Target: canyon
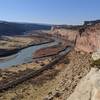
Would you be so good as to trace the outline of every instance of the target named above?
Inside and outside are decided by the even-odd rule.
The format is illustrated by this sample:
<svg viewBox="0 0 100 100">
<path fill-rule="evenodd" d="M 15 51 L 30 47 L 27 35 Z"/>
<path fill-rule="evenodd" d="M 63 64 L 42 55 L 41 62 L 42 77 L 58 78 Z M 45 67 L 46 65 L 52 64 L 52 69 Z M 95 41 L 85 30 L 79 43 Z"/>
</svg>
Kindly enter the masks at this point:
<svg viewBox="0 0 100 100">
<path fill-rule="evenodd" d="M 0 100 L 99 100 L 100 98 L 99 91 L 100 93 L 100 84 L 99 86 L 100 74 L 99 72 L 100 68 L 100 20 L 95 20 L 97 21 L 85 21 L 83 25 L 51 25 L 49 30 L 42 29 L 38 29 L 27 32 L 28 33 L 23 35 L 5 36 L 1 35 L 0 40 L 0 62 L 4 62 L 9 61 L 18 57 L 23 51 L 24 53 L 22 58 L 26 57 L 27 54 L 27 59 L 26 58 L 25 62 L 11 66 L 8 66 L 0 68 Z M 29 60 L 30 56 L 28 56 L 32 51 L 31 55 L 31 60 Z M 17 61 L 21 61 L 21 57 L 19 57 Z M 27 52 L 24 51 L 26 50 Z M 12 52 L 15 51 L 17 52 Z"/>
<path fill-rule="evenodd" d="M 89 53 L 93 52 L 100 48 L 100 32 L 99 34 L 100 30 L 100 24 L 99 20 L 97 21 L 91 21 L 86 23 L 85 21 L 84 24 L 85 25 L 75 26 L 53 26 L 52 29 L 52 33 L 50 34 L 54 34 L 58 36 L 58 37 L 62 37 L 64 39 L 69 41 L 74 42 L 76 43 L 75 50 L 78 51 L 83 51 Z"/>
</svg>

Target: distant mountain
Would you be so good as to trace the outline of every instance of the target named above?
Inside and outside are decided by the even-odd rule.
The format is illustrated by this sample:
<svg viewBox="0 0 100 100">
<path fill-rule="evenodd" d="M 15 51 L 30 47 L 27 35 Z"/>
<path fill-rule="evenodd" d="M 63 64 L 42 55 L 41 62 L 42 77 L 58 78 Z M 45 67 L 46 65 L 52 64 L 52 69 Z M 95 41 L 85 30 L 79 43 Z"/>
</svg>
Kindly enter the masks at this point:
<svg viewBox="0 0 100 100">
<path fill-rule="evenodd" d="M 100 23 L 100 20 L 94 20 L 90 21 L 86 21 L 85 20 L 84 25 L 94 25 L 98 23 Z"/>
<path fill-rule="evenodd" d="M 26 32 L 34 30 L 50 30 L 51 29 L 51 25 L 41 24 L 27 23 L 22 23 L 12 22 L 0 21 L 0 35 L 21 35 L 25 33 Z"/>
</svg>

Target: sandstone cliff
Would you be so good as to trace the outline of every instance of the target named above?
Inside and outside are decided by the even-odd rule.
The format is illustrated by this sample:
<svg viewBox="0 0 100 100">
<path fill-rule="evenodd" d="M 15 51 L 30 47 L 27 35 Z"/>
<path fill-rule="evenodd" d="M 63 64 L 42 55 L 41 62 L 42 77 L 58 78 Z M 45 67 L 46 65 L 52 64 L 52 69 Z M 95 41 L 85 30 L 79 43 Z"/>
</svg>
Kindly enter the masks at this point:
<svg viewBox="0 0 100 100">
<path fill-rule="evenodd" d="M 61 37 L 66 40 L 69 41 L 76 43 L 75 50 L 78 51 L 83 51 L 89 53 L 96 51 L 100 48 L 100 23 L 94 23 L 96 24 L 86 25 L 84 23 L 84 25 L 77 27 L 79 26 L 75 26 L 68 28 L 70 27 L 65 28 L 65 27 L 62 28 L 61 26 L 54 28 L 52 28 L 52 30 L 51 34 L 58 36 L 56 37 Z"/>
<path fill-rule="evenodd" d="M 78 30 L 72 29 L 68 28 L 70 29 L 62 28 L 56 28 L 52 29 L 52 30 L 51 34 L 64 39 L 65 40 L 74 42 L 78 33 Z"/>
<path fill-rule="evenodd" d="M 100 100 L 100 70 L 97 68 L 92 68 L 90 72 L 82 79 L 76 88 L 74 92 L 75 93 L 71 93 L 73 94 L 66 100 Z"/>
<path fill-rule="evenodd" d="M 89 53 L 92 52 L 97 51 L 100 47 L 100 24 L 96 24 L 92 26 L 89 26 L 85 27 L 83 32 L 79 32 L 78 36 L 77 37 L 76 45 L 75 49 L 78 51 L 84 51 Z"/>
</svg>

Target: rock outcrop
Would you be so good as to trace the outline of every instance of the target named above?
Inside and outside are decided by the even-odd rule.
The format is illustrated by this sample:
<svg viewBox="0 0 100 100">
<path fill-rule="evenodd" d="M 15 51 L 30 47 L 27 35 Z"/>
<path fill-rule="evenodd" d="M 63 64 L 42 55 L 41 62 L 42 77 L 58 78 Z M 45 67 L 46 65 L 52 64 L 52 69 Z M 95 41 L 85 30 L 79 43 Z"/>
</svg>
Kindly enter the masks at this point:
<svg viewBox="0 0 100 100">
<path fill-rule="evenodd" d="M 100 22 L 94 21 L 90 23 L 92 23 L 93 24 L 89 24 L 90 22 L 87 23 L 90 25 L 85 24 L 81 26 L 73 26 L 67 27 L 69 26 L 60 27 L 62 26 L 57 27 L 57 26 L 54 28 L 52 28 L 52 32 L 51 32 L 52 34 L 58 36 L 56 37 L 61 37 L 66 40 L 69 41 L 76 43 L 75 50 L 78 51 L 83 51 L 89 53 L 96 51 L 99 49 L 100 49 Z"/>
<path fill-rule="evenodd" d="M 58 28 L 54 28 L 51 33 L 51 34 L 64 39 L 65 40 L 73 42 L 75 41 L 78 31 L 79 30 L 72 29 L 60 28 L 56 27 Z"/>
<path fill-rule="evenodd" d="M 90 72 L 89 72 L 87 76 L 82 79 L 76 88 L 74 92 L 67 100 L 100 100 L 100 70 L 97 68 L 92 68 Z"/>
<path fill-rule="evenodd" d="M 82 51 L 89 52 L 87 53 L 93 52 L 100 48 L 100 24 L 96 24 L 92 26 L 89 26 L 85 27 L 83 32 L 80 33 L 80 31 L 77 37 L 76 45 L 75 49 L 77 50 L 75 51 Z"/>
</svg>

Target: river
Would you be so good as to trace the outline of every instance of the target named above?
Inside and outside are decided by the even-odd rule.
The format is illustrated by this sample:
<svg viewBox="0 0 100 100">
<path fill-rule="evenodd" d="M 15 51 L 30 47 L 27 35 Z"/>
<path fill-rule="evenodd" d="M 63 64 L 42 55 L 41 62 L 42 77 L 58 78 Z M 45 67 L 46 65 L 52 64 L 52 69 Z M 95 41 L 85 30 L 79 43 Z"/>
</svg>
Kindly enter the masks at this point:
<svg viewBox="0 0 100 100">
<path fill-rule="evenodd" d="M 57 45 L 61 42 L 57 39 L 55 39 L 55 41 L 50 43 L 44 44 L 33 46 L 28 47 L 19 51 L 19 52 L 8 57 L 3 60 L 0 60 L 0 68 L 6 68 L 12 66 L 20 65 L 20 64 L 32 62 L 33 58 L 32 60 L 33 53 L 39 49 L 52 46 Z"/>
</svg>

